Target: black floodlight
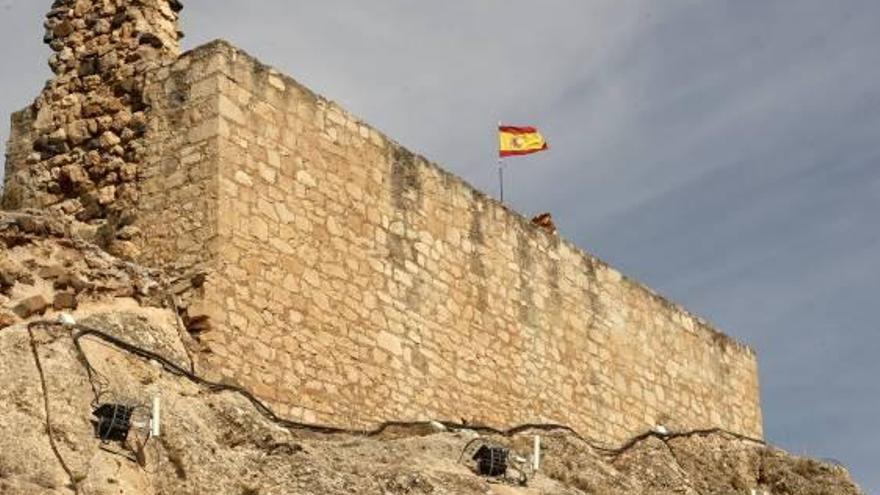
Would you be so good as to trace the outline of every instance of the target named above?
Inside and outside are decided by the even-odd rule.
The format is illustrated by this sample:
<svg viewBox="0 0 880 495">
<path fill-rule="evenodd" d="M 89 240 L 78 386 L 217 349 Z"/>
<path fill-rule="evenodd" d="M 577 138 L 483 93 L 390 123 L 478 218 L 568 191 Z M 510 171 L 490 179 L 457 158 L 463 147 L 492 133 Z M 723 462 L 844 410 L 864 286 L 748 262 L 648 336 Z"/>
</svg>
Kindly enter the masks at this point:
<svg viewBox="0 0 880 495">
<path fill-rule="evenodd" d="M 503 447 L 482 445 L 473 456 L 473 460 L 477 461 L 477 471 L 480 475 L 496 477 L 504 475 L 507 470 L 507 465 L 509 450 Z"/>
<path fill-rule="evenodd" d="M 97 418 L 94 422 L 97 437 L 104 441 L 117 441 L 124 442 L 127 438 L 131 425 L 131 419 L 133 411 L 133 407 L 113 403 L 100 405 L 92 414 Z"/>
</svg>

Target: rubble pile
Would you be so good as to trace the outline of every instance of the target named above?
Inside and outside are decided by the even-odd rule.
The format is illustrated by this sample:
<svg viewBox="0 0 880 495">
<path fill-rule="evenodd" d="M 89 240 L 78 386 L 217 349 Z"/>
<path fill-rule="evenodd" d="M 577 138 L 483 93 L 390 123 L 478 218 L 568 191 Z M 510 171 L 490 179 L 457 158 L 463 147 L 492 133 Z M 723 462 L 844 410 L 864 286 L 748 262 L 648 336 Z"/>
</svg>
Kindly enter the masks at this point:
<svg viewBox="0 0 880 495">
<path fill-rule="evenodd" d="M 175 59 L 179 53 L 178 11 L 183 7 L 177 0 L 146 0 L 138 2 L 119 0 L 55 0 L 45 22 L 45 42 L 54 50 L 48 64 L 56 76 L 48 83 L 31 108 L 33 149 L 9 184 L 13 184 L 3 200 L 8 209 L 20 203 L 52 208 L 84 220 L 103 218 L 123 211 L 138 200 L 136 181 L 144 150 L 141 140 L 147 128 L 146 105 L 143 98 L 144 75 L 158 65 Z"/>
<path fill-rule="evenodd" d="M 23 320 L 42 316 L 52 312 L 76 310 L 81 302 L 111 302 L 120 297 L 136 298 L 146 304 L 165 304 L 157 272 L 124 261 L 109 254 L 94 242 L 104 235 L 102 229 L 83 224 L 69 218 L 53 216 L 33 211 L 18 212 L 0 212 L 0 327 L 12 325 Z"/>
</svg>

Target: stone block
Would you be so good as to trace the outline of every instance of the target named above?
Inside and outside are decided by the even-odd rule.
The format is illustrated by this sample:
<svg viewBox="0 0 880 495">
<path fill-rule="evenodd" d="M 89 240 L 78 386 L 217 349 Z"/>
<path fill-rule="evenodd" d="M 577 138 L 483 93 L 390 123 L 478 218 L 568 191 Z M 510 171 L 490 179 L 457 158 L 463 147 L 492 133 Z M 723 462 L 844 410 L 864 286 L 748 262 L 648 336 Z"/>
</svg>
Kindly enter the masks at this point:
<svg viewBox="0 0 880 495">
<path fill-rule="evenodd" d="M 13 307 L 13 311 L 19 318 L 26 319 L 36 315 L 41 315 L 48 309 L 49 304 L 42 295 L 34 295 L 20 301 Z"/>
<path fill-rule="evenodd" d="M 78 300 L 75 292 L 69 291 L 63 291 L 55 293 L 53 300 L 53 308 L 56 310 L 61 310 L 68 309 L 73 310 L 78 307 Z"/>
</svg>

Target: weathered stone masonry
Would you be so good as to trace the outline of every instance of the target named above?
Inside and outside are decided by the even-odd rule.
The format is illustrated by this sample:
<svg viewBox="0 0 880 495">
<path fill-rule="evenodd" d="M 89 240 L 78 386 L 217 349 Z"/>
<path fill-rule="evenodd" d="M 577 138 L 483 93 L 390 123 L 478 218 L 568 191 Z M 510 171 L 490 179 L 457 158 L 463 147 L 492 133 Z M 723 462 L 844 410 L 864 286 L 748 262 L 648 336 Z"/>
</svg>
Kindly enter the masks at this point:
<svg viewBox="0 0 880 495">
<path fill-rule="evenodd" d="M 30 108 L 14 117 L 12 145 L 9 154 L 4 207 L 28 205 L 54 209 L 88 221 L 133 209 L 138 199 L 137 181 L 140 163 L 146 153 L 141 141 L 146 128 L 146 105 L 142 98 L 144 75 L 158 66 L 174 60 L 179 54 L 178 13 L 181 7 L 177 0 L 55 0 L 46 19 L 44 41 L 54 50 L 48 64 L 55 75 Z"/>
<path fill-rule="evenodd" d="M 223 42 L 214 42 L 145 72 L 142 96 L 146 129 L 140 141 L 145 151 L 138 163 L 136 225 L 144 234 L 130 252 L 147 262 L 187 276 L 181 288 L 190 326 L 204 346 L 203 365 L 225 379 L 246 385 L 289 418 L 363 428 L 387 420 L 445 419 L 503 426 L 535 422 L 565 423 L 596 439 L 617 442 L 660 422 L 674 428 L 721 427 L 758 437 L 762 432 L 755 353 L 564 240 L 538 227 L 420 156 L 414 155 L 330 102 Z M 9 151 L 15 156 L 33 136 L 26 126 L 17 126 Z"/>
<path fill-rule="evenodd" d="M 142 188 L 164 196 L 170 209 L 142 228 L 156 234 L 144 249 L 154 263 L 201 259 L 207 276 L 194 301 L 189 315 L 211 324 L 200 336 L 211 352 L 209 360 L 228 379 L 243 383 L 292 417 L 340 425 L 367 426 L 389 419 L 458 419 L 504 426 L 537 421 L 565 422 L 598 439 L 618 440 L 660 422 L 679 427 L 721 426 L 752 435 L 762 435 L 755 354 L 560 238 L 545 232 L 450 174 L 401 147 L 331 103 L 223 42 L 198 49 L 156 75 L 153 109 L 184 101 L 175 111 L 152 117 L 156 136 L 171 137 L 168 114 L 183 118 L 190 131 L 151 160 L 167 166 Z"/>
</svg>

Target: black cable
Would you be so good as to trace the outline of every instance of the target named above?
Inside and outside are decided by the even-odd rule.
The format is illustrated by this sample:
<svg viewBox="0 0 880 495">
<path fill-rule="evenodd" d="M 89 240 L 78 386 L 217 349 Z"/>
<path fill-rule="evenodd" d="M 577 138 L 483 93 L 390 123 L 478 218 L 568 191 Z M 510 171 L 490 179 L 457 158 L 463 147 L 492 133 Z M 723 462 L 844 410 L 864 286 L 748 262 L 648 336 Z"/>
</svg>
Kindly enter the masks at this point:
<svg viewBox="0 0 880 495">
<path fill-rule="evenodd" d="M 358 431 L 328 426 L 309 424 L 288 420 L 279 416 L 250 392 L 238 386 L 209 381 L 191 372 L 162 356 L 151 351 L 138 347 L 97 329 L 77 324 L 68 326 L 76 331 L 73 337 L 74 346 L 85 366 L 90 379 L 97 371 L 91 364 L 82 348 L 80 341 L 86 337 L 96 338 L 147 361 L 154 361 L 160 364 L 169 373 L 186 378 L 195 383 L 206 387 L 213 392 L 234 392 L 246 398 L 255 408 L 262 415 L 271 421 L 285 427 L 297 429 L 306 429 L 322 433 L 348 433 L 357 434 Z M 55 322 L 34 322 L 38 325 L 55 325 Z"/>
<path fill-rule="evenodd" d="M 304 430 L 327 434 L 346 434 L 368 436 L 379 436 L 389 428 L 398 427 L 429 426 L 432 422 L 394 421 L 384 422 L 374 429 L 367 431 L 294 421 L 280 417 L 268 406 L 247 390 L 238 386 L 209 381 L 191 372 L 157 353 L 141 348 L 99 330 L 83 325 L 76 324 L 67 326 L 77 332 L 73 336 L 73 342 L 90 378 L 97 372 L 88 360 L 79 341 L 86 337 L 96 338 L 147 361 L 156 361 L 169 373 L 186 378 L 195 383 L 206 387 L 213 392 L 231 392 L 239 394 L 248 400 L 260 414 L 269 420 L 285 428 Z M 519 425 L 508 429 L 500 429 L 489 426 L 440 421 L 438 423 L 449 429 L 467 429 L 482 433 L 487 433 L 510 437 L 527 430 L 558 431 L 568 432 L 597 451 L 613 456 L 618 456 L 648 438 L 655 437 L 665 441 L 677 438 L 718 434 L 725 434 L 738 439 L 766 445 L 764 440 L 737 433 L 720 428 L 699 429 L 682 432 L 664 433 L 650 431 L 637 435 L 619 447 L 607 447 L 585 438 L 569 426 L 550 423 L 532 423 Z M 27 326 L 55 326 L 60 324 L 53 321 L 36 321 Z M 98 401 L 98 393 L 93 386 Z"/>
<path fill-rule="evenodd" d="M 58 448 L 55 441 L 52 426 L 47 383 L 45 377 L 38 351 L 35 337 L 30 324 L 27 328 L 30 346 L 34 359 L 35 364 L 39 375 L 43 397 L 45 418 L 45 427 L 51 449 L 59 463 L 69 478 L 71 487 L 76 494 L 80 493 L 79 485 L 74 474 L 65 461 Z"/>
<path fill-rule="evenodd" d="M 733 437 L 739 440 L 748 441 L 762 445 L 766 445 L 766 441 L 720 428 L 709 428 L 707 429 L 697 429 L 680 432 L 662 433 L 654 431 L 648 431 L 634 437 L 620 447 L 616 448 L 592 447 L 610 455 L 617 456 L 629 450 L 639 443 L 649 438 L 657 438 L 665 442 L 678 438 L 687 438 L 697 436 L 707 436 L 719 434 Z"/>
<path fill-rule="evenodd" d="M 472 439 L 463 447 L 461 451 L 457 463 L 461 463 L 463 459 L 465 453 L 475 442 L 483 440 L 482 438 L 478 437 L 473 439 Z"/>
</svg>

